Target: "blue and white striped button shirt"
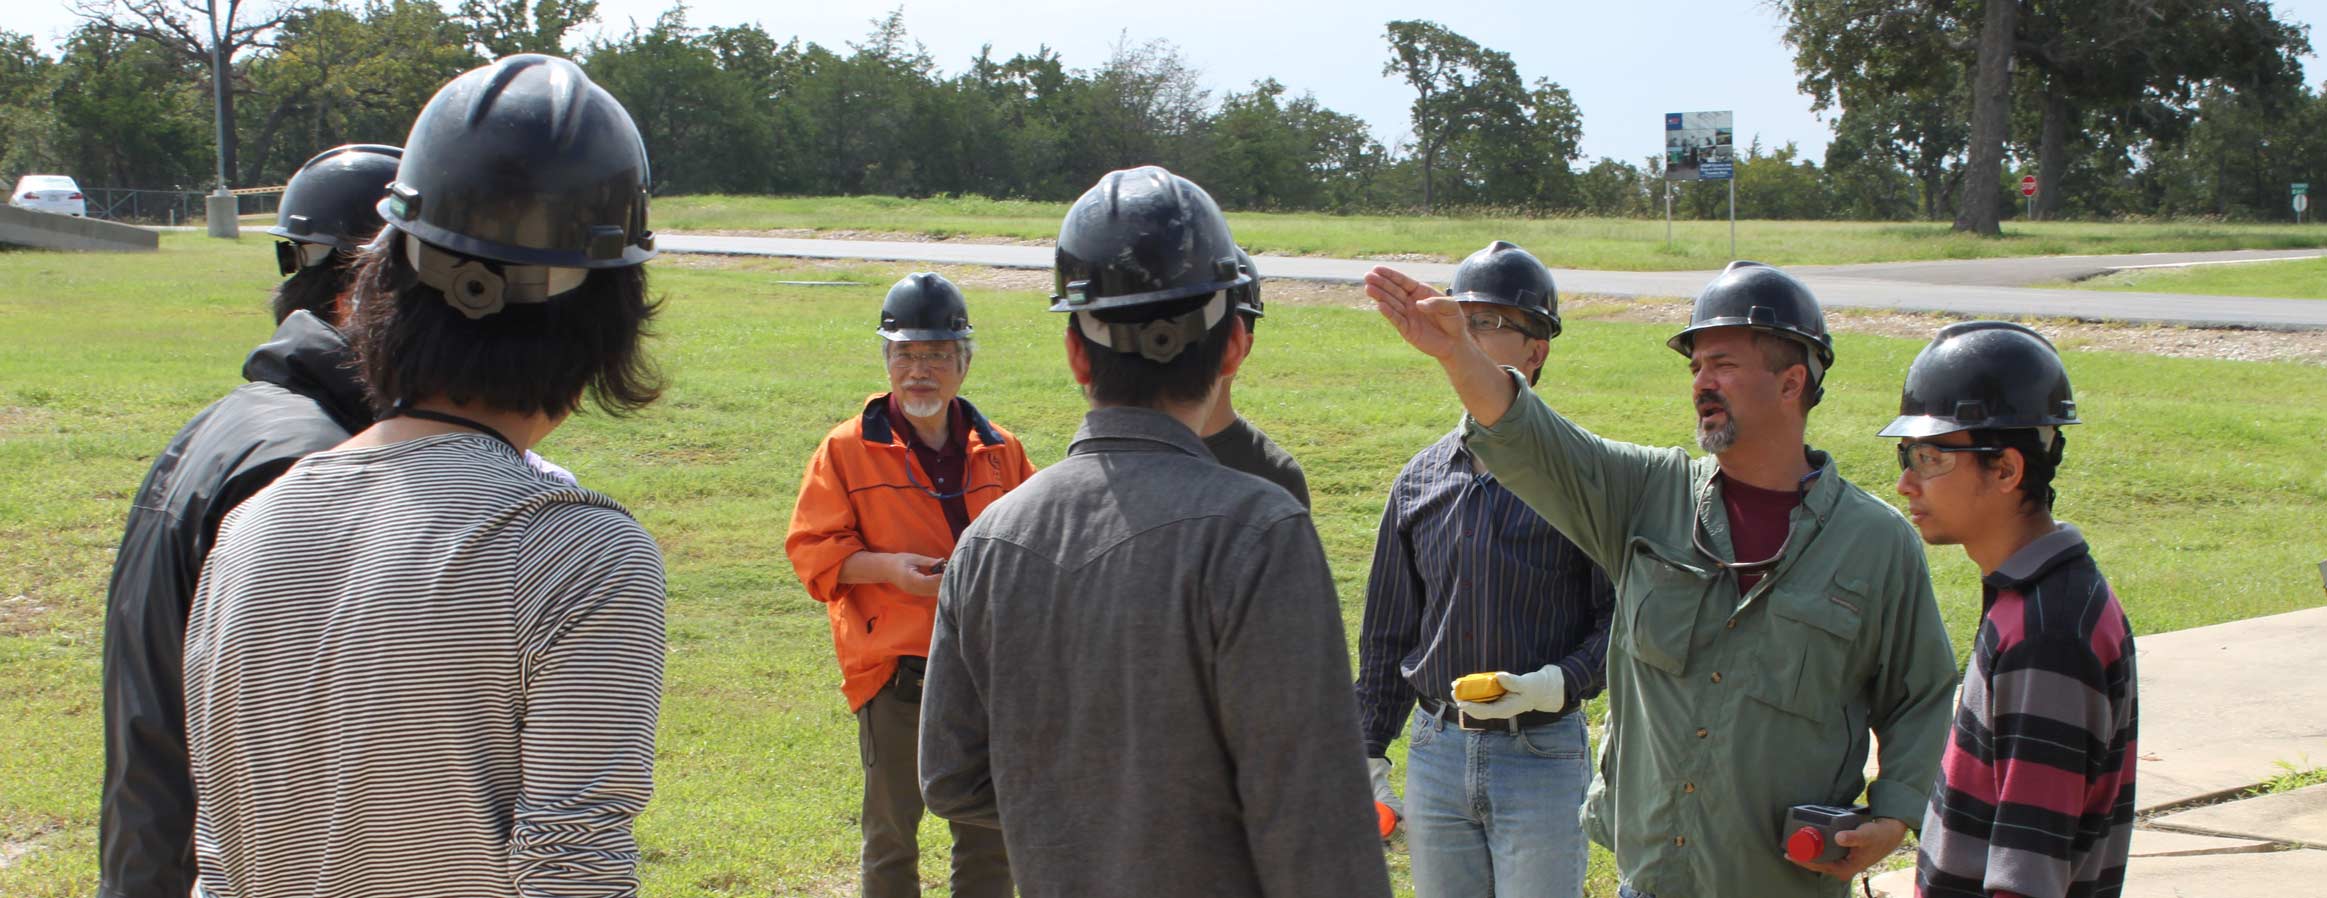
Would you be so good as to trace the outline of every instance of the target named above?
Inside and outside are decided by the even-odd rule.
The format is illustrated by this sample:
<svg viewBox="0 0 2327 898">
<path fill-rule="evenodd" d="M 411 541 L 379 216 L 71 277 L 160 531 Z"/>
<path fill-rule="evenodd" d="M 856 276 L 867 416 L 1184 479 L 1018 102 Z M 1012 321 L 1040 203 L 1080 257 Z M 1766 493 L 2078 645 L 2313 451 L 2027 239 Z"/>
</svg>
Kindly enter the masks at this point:
<svg viewBox="0 0 2327 898">
<path fill-rule="evenodd" d="M 1356 688 L 1367 755 L 1380 758 L 1402 728 L 1418 696 L 1439 703 L 1451 701 L 1449 683 L 1462 675 L 1488 671 L 1531 672 L 1554 662 L 1562 667 L 1570 708 L 1599 693 L 1605 684 L 1605 654 L 1614 601 L 1610 579 L 1587 556 L 1488 474 L 1475 472 L 1458 433 L 1451 433 L 1413 457 L 1395 480 L 1382 518 L 1367 589 Z"/>
</svg>

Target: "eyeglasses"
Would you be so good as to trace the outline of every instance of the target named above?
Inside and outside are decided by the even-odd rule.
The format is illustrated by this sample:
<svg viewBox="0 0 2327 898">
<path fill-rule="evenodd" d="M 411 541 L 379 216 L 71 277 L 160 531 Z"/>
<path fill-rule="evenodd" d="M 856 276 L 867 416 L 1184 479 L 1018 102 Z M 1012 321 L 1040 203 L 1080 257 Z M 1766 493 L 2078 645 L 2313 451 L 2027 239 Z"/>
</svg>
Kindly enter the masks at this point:
<svg viewBox="0 0 2327 898">
<path fill-rule="evenodd" d="M 1947 474 L 1957 466 L 1956 454 L 1997 454 L 2003 451 L 2001 447 L 1985 446 L 1949 446 L 1927 442 L 1901 442 L 1896 448 L 1898 461 L 1902 470 L 1912 470 L 1918 478 L 1926 480 Z"/>
<path fill-rule="evenodd" d="M 1523 337 L 1531 337 L 1527 330 L 1515 321 L 1502 315 L 1490 312 L 1479 312 L 1466 315 L 1466 326 L 1474 334 L 1487 334 L 1502 330 L 1509 330 Z"/>
<path fill-rule="evenodd" d="M 934 350 L 932 351 L 894 351 L 887 357 L 887 362 L 890 367 L 900 369 L 909 369 L 917 365 L 924 365 L 935 368 L 949 366 L 955 363 L 959 356 L 958 350 Z"/>
</svg>

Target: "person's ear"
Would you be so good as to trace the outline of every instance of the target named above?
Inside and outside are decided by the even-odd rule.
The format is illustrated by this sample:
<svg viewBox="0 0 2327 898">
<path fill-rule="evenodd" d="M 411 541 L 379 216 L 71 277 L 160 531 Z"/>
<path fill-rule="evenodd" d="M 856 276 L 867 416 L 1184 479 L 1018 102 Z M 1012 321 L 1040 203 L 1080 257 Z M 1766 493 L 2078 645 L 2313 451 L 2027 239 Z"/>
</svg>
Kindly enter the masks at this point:
<svg viewBox="0 0 2327 898">
<path fill-rule="evenodd" d="M 1529 337 L 1530 354 L 1528 360 L 1529 370 L 1540 372 L 1543 365 L 1547 362 L 1550 343 L 1548 339 L 1538 339 Z"/>
<path fill-rule="evenodd" d="M 1222 379 L 1232 378 L 1237 374 L 1243 361 L 1248 357 L 1252 344 L 1252 333 L 1240 325 L 1232 328 L 1229 341 L 1222 358 L 1218 376 Z"/>
<path fill-rule="evenodd" d="M 1086 387 L 1090 386 L 1092 379 L 1091 363 L 1082 339 L 1071 319 L 1070 314 L 1070 322 L 1067 327 L 1064 336 L 1069 364 L 1072 375 L 1078 384 Z"/>
<path fill-rule="evenodd" d="M 2025 478 L 2026 470 L 2026 459 L 2017 448 L 2006 448 L 1996 455 L 1996 462 L 1991 472 L 1998 492 L 2008 492 L 2018 490 Z"/>
</svg>

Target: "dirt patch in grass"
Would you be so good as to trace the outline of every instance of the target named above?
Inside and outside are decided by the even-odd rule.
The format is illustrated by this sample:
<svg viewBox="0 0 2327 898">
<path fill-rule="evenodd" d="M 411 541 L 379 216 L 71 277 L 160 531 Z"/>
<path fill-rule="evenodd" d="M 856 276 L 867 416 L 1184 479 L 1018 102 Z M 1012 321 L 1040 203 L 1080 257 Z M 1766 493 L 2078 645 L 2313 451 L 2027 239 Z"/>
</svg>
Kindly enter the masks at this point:
<svg viewBox="0 0 2327 898">
<path fill-rule="evenodd" d="M 50 413 L 42 409 L 20 406 L 0 406 L 0 439 L 6 438 L 29 432 L 45 423 L 48 419 Z"/>
<path fill-rule="evenodd" d="M 45 839 L 63 829 L 61 825 L 52 823 L 38 827 L 19 837 L 0 839 L 0 869 L 6 869 L 34 851 L 38 850 Z"/>
<path fill-rule="evenodd" d="M 48 631 L 50 627 L 49 619 L 52 607 L 48 602 L 29 594 L 0 595 L 0 635 L 13 636 L 27 636 Z"/>
</svg>

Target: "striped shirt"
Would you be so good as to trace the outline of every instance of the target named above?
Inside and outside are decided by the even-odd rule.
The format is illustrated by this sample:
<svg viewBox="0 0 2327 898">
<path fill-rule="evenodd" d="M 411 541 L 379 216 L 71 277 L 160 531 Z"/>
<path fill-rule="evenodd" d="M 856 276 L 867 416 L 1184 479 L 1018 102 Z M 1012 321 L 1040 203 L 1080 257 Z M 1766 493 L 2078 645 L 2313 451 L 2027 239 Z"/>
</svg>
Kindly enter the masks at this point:
<svg viewBox="0 0 2327 898">
<path fill-rule="evenodd" d="M 186 644 L 187 718 L 198 805 L 195 842 L 203 893 L 210 898 L 635 895 L 638 852 L 630 826 L 649 798 L 662 663 L 664 586 L 659 551 L 644 530 L 614 501 L 533 470 L 509 446 L 483 435 L 455 434 L 311 455 L 226 518 L 197 593 Z"/>
<path fill-rule="evenodd" d="M 1452 701 L 1450 682 L 1467 674 L 1494 671 L 1529 673 L 1555 662 L 1561 667 L 1570 708 L 1598 694 L 1605 682 L 1605 655 L 1614 606 L 1610 579 L 1584 553 L 1490 475 L 1475 469 L 1458 431 L 1416 454 L 1396 478 L 1379 528 L 1359 640 L 1360 658 L 1356 688 L 1367 756 L 1382 757 L 1403 726 L 1418 696 L 1438 705 Z"/>
<path fill-rule="evenodd" d="M 1927 898 L 2113 896 L 2122 891 L 2134 820 L 2137 705 L 2134 642 L 2129 622 L 2075 527 L 2065 525 L 2020 550 L 1984 581 L 1984 613 L 1939 778 L 1924 822 L 1917 874 L 1919 894 Z"/>
</svg>

